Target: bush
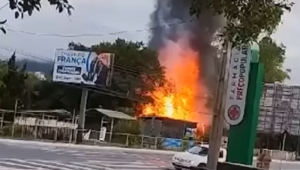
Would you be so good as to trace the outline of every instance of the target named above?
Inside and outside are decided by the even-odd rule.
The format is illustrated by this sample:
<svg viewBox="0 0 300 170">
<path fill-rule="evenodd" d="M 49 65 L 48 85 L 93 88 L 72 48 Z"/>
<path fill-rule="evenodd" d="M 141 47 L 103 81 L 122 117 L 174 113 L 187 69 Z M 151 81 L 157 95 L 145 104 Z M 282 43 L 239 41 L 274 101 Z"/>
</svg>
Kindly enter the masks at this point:
<svg viewBox="0 0 300 170">
<path fill-rule="evenodd" d="M 114 127 L 114 130 L 112 130 L 116 133 L 120 133 L 135 134 L 140 134 L 141 130 L 140 122 L 135 120 L 130 121 L 126 120 L 119 120 Z"/>
<path fill-rule="evenodd" d="M 0 135 L 3 136 L 11 136 L 12 134 L 12 126 L 4 126 L 0 131 Z M 20 137 L 22 133 L 22 126 L 18 125 L 15 125 L 14 130 L 14 137 Z"/>
<path fill-rule="evenodd" d="M 189 138 L 190 137 L 186 136 L 182 139 L 182 148 L 184 151 L 188 149 L 189 147 Z"/>
</svg>

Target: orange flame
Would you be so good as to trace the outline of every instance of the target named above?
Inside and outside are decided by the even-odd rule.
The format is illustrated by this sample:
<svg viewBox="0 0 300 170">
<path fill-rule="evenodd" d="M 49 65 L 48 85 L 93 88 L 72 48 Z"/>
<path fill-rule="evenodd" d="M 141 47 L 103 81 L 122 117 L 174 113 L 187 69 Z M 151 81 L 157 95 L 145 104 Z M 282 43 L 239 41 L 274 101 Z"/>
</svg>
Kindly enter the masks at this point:
<svg viewBox="0 0 300 170">
<path fill-rule="evenodd" d="M 162 65 L 166 67 L 166 78 L 170 81 L 161 86 L 157 87 L 154 92 L 147 94 L 154 99 L 154 103 L 147 104 L 142 106 L 143 116 L 148 116 L 152 115 L 190 121 L 194 122 L 203 123 L 207 123 L 208 120 L 203 119 L 203 115 L 198 112 L 209 112 L 205 105 L 206 103 L 206 91 L 200 77 L 199 58 L 198 56 L 199 54 L 191 49 L 188 44 L 181 40 L 182 41 L 175 42 L 169 41 L 165 47 L 159 51 L 159 58 Z M 204 130 L 204 125 L 199 128 Z"/>
</svg>

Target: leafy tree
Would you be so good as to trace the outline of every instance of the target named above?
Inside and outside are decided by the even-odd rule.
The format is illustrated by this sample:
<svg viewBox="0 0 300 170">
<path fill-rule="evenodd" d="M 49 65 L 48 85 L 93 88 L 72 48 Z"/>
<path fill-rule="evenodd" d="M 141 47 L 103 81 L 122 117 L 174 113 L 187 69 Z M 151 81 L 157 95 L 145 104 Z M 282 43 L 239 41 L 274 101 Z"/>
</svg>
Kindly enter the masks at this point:
<svg viewBox="0 0 300 170">
<path fill-rule="evenodd" d="M 7 62 L 0 60 L 0 89 L 4 88 L 5 86 L 4 82 L 3 84 L 3 79 L 6 74 L 7 74 L 7 69 L 8 71 L 7 66 Z"/>
<path fill-rule="evenodd" d="M 27 73 L 25 72 L 26 68 L 26 64 L 25 63 L 21 69 L 16 65 L 16 56 L 14 52 L 13 54 L 7 63 L 7 67 L 6 74 L 4 74 L 3 78 L 3 82 L 4 86 L 0 90 L 0 96 L 2 100 L 1 99 L 0 107 L 2 108 L 9 109 L 13 109 L 15 101 L 17 100 L 21 101 L 25 92 L 25 81 L 27 78 Z"/>
<path fill-rule="evenodd" d="M 11 10 L 13 10 L 15 13 L 15 17 L 16 19 L 20 17 L 23 18 L 25 14 L 28 14 L 30 16 L 32 15 L 34 11 L 40 11 L 42 8 L 42 2 L 45 2 L 45 0 L 44 1 L 40 0 L 8 0 L 8 4 Z M 73 8 L 69 3 L 68 0 L 47 0 L 50 5 L 55 6 L 59 13 L 60 13 L 66 10 L 69 15 L 71 15 L 71 10 L 72 12 Z M 3 33 L 7 33 L 2 25 L 6 23 L 6 20 L 0 22 L 0 29 Z"/>
<path fill-rule="evenodd" d="M 106 93 L 116 94 L 116 96 L 121 95 L 125 96 L 125 98 L 136 99 L 140 99 L 145 93 L 154 89 L 156 85 L 154 82 L 164 81 L 164 69 L 160 64 L 158 60 L 156 52 L 149 49 L 144 46 L 142 42 L 136 42 L 126 41 L 123 39 L 117 39 L 114 43 L 106 42 L 102 42 L 91 47 L 87 47 L 79 43 L 75 43 L 73 42 L 69 44 L 69 48 L 74 50 L 89 51 L 94 51 L 98 53 L 108 52 L 110 53 L 114 53 L 115 55 L 113 74 L 111 84 L 107 89 Z M 124 102 L 126 103 L 126 100 L 119 101 L 121 100 L 114 100 L 119 103 L 115 105 L 119 105 Z"/>
<path fill-rule="evenodd" d="M 38 95 L 38 91 L 37 91 L 34 89 L 36 85 L 40 83 L 40 80 L 32 73 L 27 73 L 27 78 L 25 80 L 25 86 L 23 98 L 22 100 L 26 109 L 30 109 L 35 105 L 34 100 Z"/>
<path fill-rule="evenodd" d="M 276 81 L 282 82 L 283 81 L 289 77 L 288 73 L 283 69 L 283 65 L 285 58 L 285 47 L 283 44 L 279 45 L 277 45 L 269 36 L 265 36 L 259 43 L 260 51 L 260 62 L 264 64 L 265 70 L 265 74 L 264 81 L 268 83 L 273 83 Z"/>
<path fill-rule="evenodd" d="M 35 105 L 34 109 L 65 109 L 71 111 L 75 110 L 73 109 L 79 110 L 80 98 L 81 93 L 80 89 L 70 86 L 64 84 L 54 83 L 50 81 L 44 81 L 39 83 L 39 84 L 35 86 L 35 91 L 39 92 L 38 93 L 38 96 L 36 98 Z"/>
<path fill-rule="evenodd" d="M 224 33 L 221 35 L 226 37 L 230 41 L 236 43 L 247 42 L 252 41 L 256 41 L 261 32 L 265 32 L 270 34 L 274 32 L 281 20 L 282 15 L 286 11 L 290 11 L 293 3 L 289 2 L 286 0 L 249 0 L 245 1 L 237 0 L 191 0 L 192 2 L 190 9 L 190 14 L 198 16 L 205 10 L 210 10 L 213 14 L 218 15 L 223 15 L 226 17 L 227 21 Z"/>
<path fill-rule="evenodd" d="M 163 69 L 159 63 L 155 52 L 143 46 L 143 44 L 139 42 L 126 41 L 122 39 L 118 39 L 114 42 L 104 42 L 88 47 L 78 43 L 69 43 L 69 48 L 74 50 L 85 51 L 94 51 L 98 53 L 103 52 L 108 52 L 115 53 L 114 69 L 112 78 L 111 85 L 107 87 L 86 87 L 90 89 L 88 99 L 87 108 L 102 107 L 108 109 L 124 111 L 130 115 L 134 115 L 132 107 L 135 102 L 143 97 L 143 94 L 154 89 L 154 85 L 153 82 L 157 82 L 159 80 L 164 80 Z M 66 84 L 54 83 L 50 81 L 44 81 L 37 83 L 32 79 L 25 81 L 28 83 L 27 92 L 31 91 L 31 109 L 66 109 L 70 111 L 74 109 L 79 110 L 79 106 L 81 93 L 81 85 Z M 143 82 L 147 81 L 146 84 Z"/>
</svg>

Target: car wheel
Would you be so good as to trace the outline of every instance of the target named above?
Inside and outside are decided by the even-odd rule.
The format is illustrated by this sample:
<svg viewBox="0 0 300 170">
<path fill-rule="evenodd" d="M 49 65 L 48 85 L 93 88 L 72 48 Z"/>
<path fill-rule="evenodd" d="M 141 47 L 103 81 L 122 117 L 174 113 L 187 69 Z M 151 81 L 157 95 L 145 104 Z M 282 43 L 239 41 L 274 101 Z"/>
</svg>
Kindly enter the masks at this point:
<svg viewBox="0 0 300 170">
<path fill-rule="evenodd" d="M 204 163 L 200 163 L 198 166 L 200 170 L 205 170 L 206 168 L 206 164 Z"/>
<path fill-rule="evenodd" d="M 181 168 L 176 168 L 175 166 L 175 170 L 181 170 Z"/>
</svg>

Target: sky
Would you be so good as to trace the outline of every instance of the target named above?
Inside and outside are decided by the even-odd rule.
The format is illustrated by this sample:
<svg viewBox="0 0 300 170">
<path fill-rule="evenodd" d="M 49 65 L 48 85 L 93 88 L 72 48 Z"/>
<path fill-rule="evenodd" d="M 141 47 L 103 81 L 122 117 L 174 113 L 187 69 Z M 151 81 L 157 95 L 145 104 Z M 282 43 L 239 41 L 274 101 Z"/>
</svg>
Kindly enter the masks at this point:
<svg viewBox="0 0 300 170">
<path fill-rule="evenodd" d="M 32 17 L 25 16 L 24 20 L 18 19 L 14 19 L 14 14 L 7 6 L 1 9 L 2 6 L 6 4 L 7 0 L 0 0 L 0 19 L 8 19 L 6 27 L 8 31 L 6 35 L 0 34 L 0 57 L 8 57 L 15 49 L 25 55 L 20 56 L 45 61 L 53 61 L 55 49 L 60 48 L 67 48 L 68 43 L 72 41 L 81 43 L 85 45 L 90 45 L 98 43 L 102 41 L 113 41 L 117 38 L 123 38 L 128 40 L 148 42 L 150 36 L 148 28 L 150 20 L 150 15 L 154 8 L 154 0 L 128 0 L 124 1 L 120 0 L 71 0 L 71 3 L 75 9 L 70 17 L 64 13 L 60 14 L 55 11 L 55 7 L 51 7 L 45 3 L 41 12 L 34 12 Z M 300 37 L 300 23 L 296 16 L 300 16 L 300 3 L 296 3 L 291 12 L 284 15 L 282 22 L 277 31 L 273 36 L 277 43 L 282 43 L 287 47 L 286 56 L 284 67 L 292 70 L 291 75 L 292 79 L 286 82 L 295 85 L 300 85 L 300 72 L 297 67 L 300 62 L 300 56 L 298 56 L 298 47 L 300 47 L 300 41 L 295 37 Z M 92 36 L 70 37 L 64 37 L 60 35 L 83 35 L 86 34 L 95 34 Z M 57 35 L 55 36 L 45 36 L 45 34 Z"/>
</svg>

